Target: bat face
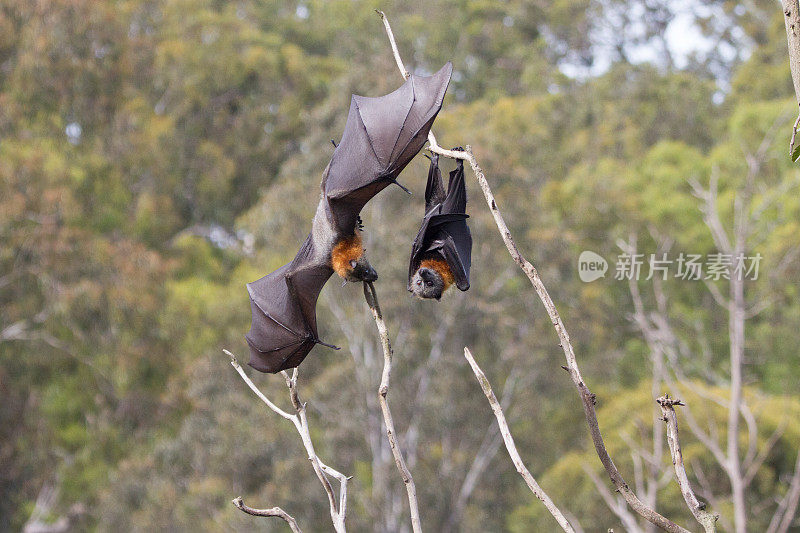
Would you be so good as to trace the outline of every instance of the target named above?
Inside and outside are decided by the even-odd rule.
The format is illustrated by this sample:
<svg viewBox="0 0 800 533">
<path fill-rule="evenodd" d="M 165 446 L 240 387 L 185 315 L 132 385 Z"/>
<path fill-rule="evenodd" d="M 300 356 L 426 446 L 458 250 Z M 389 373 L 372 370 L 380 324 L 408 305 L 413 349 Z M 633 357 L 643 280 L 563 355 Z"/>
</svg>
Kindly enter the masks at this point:
<svg viewBox="0 0 800 533">
<path fill-rule="evenodd" d="M 411 287 L 411 292 L 416 296 L 423 299 L 440 299 L 443 293 L 447 289 L 443 276 L 433 268 L 424 267 L 420 267 L 416 272 L 412 278 Z"/>
<path fill-rule="evenodd" d="M 373 282 L 378 279 L 378 275 L 375 269 L 368 262 L 364 254 L 357 260 L 350 260 L 348 264 L 349 268 L 345 276 L 342 276 L 346 281 L 355 282 L 361 281 L 366 282 Z"/>
<path fill-rule="evenodd" d="M 361 281 L 372 282 L 378 279 L 378 274 L 368 261 L 367 261 L 360 234 L 357 232 L 351 236 L 341 240 L 334 245 L 331 255 L 331 264 L 334 270 L 340 277 L 346 281 L 355 282 Z"/>
</svg>

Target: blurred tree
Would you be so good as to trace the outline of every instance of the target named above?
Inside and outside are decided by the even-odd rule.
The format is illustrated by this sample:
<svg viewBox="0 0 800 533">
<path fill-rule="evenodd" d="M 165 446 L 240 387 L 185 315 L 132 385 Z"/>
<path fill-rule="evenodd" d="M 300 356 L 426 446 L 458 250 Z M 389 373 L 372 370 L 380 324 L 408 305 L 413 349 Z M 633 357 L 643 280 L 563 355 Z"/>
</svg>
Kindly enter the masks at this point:
<svg viewBox="0 0 800 533">
<path fill-rule="evenodd" d="M 720 177 L 719 207 L 727 223 L 751 154 L 791 104 L 781 14 L 767 2 L 689 4 L 687 10 L 664 2 L 566 0 L 545 4 L 438 0 L 414 6 L 398 2 L 103 0 L 17 1 L 0 1 L 0 388 L 0 530 L 21 530 L 42 487 L 58 484 L 59 499 L 46 518 L 78 517 L 77 529 L 248 530 L 283 526 L 242 517 L 228 502 L 236 494 L 286 507 L 310 531 L 329 527 L 323 498 L 293 435 L 253 402 L 219 351 L 223 345 L 243 354 L 248 309 L 243 285 L 289 260 L 307 232 L 322 171 L 344 124 L 350 92 L 371 95 L 388 92 L 401 82 L 373 8 L 390 13 L 408 66 L 423 74 L 452 59 L 456 68 L 447 103 L 434 128 L 443 146 L 472 143 L 521 246 L 534 257 L 585 361 L 581 366 L 610 404 L 600 415 L 614 447 L 641 433 L 633 418 L 619 419 L 621 406 L 635 408 L 650 437 L 652 369 L 648 350 L 628 318 L 632 308 L 628 284 L 607 279 L 584 285 L 575 274 L 576 257 L 587 248 L 612 258 L 633 232 L 647 252 L 671 238 L 674 251 L 714 252 L 687 177 L 706 183 L 715 167 Z M 491 450 L 496 436 L 485 404 L 459 354 L 465 344 L 473 346 L 492 382 L 508 384 L 509 417 L 520 449 L 547 489 L 575 488 L 552 496 L 579 518 L 598 517 L 605 527 L 618 519 L 601 500 L 582 466 L 590 457 L 580 415 L 549 324 L 503 251 L 492 221 L 469 182 L 475 268 L 471 292 L 431 305 L 406 298 L 405 265 L 421 204 L 390 188 L 364 211 L 370 257 L 381 273 L 381 295 L 397 351 L 393 411 L 409 448 L 426 528 L 474 531 L 529 530 L 539 525 L 539 512 L 505 456 L 490 457 L 477 485 L 461 494 L 478 450 Z M 395 531 L 403 524 L 403 496 L 375 414 L 378 347 L 359 289 L 330 286 L 319 304 L 321 334 L 348 349 L 334 353 L 316 349 L 301 369 L 322 454 L 353 475 L 349 525 L 354 530 Z M 799 306 L 795 287 L 798 212 L 795 171 L 770 147 L 753 191 L 752 208 L 761 218 L 752 248 L 764 254 L 763 273 L 750 296 L 770 304 L 748 322 L 745 372 L 762 442 L 777 423 L 768 408 L 795 410 Z M 691 379 L 712 384 L 728 371 L 726 322 L 709 294 L 686 282 L 669 285 L 675 331 L 704 358 L 681 362 Z M 781 493 L 793 461 L 790 424 L 755 479 L 749 503 Z M 672 51 L 664 27 L 687 15 L 715 45 L 707 56 L 665 63 Z M 686 454 L 701 464 L 714 494 L 725 494 L 727 483 L 703 451 L 688 441 Z M 403 182 L 420 192 L 426 171 L 423 159 L 408 166 Z M 596 66 L 606 61 L 608 69 L 576 80 L 565 75 L 573 64 Z M 651 65 L 625 56 L 644 46 L 656 51 Z M 677 499 L 672 486 L 658 493 L 659 506 Z M 754 530 L 763 528 L 767 511 L 750 513 Z M 326 424 L 317 413 L 341 412 L 339 424 Z M 609 53 L 599 38 L 611 35 L 620 54 Z M 694 334 L 700 325 L 707 331 L 707 346 Z"/>
</svg>

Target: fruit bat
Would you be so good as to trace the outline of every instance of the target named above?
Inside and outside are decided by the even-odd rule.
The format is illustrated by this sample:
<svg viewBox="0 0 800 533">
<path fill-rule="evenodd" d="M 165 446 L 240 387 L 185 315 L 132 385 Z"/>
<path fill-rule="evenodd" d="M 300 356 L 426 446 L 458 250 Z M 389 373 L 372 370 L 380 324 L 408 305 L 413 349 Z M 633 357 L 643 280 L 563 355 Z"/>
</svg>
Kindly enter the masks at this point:
<svg viewBox="0 0 800 533">
<path fill-rule="evenodd" d="M 388 95 L 373 98 L 353 95 L 344 132 L 323 175 L 320 198 L 309 235 L 292 261 L 264 277 L 247 285 L 251 306 L 252 319 L 250 331 L 245 335 L 251 354 L 249 365 L 260 371 L 273 373 L 298 366 L 316 344 L 337 348 L 319 340 L 315 307 L 320 290 L 335 271 L 345 281 L 375 281 L 378 275 L 367 260 L 360 235 L 361 225 L 359 214 L 365 204 L 388 185 L 395 183 L 399 174 L 423 146 L 433 122 L 441 107 L 453 69 L 449 62 L 436 73 L 427 77 L 411 75 L 402 86 Z"/>
<path fill-rule="evenodd" d="M 421 298 L 431 298 L 440 299 L 444 291 L 454 284 L 462 291 L 468 290 L 471 259 L 472 237 L 466 222 L 466 209 L 467 199 L 462 159 L 457 160 L 457 168 L 450 172 L 447 191 L 445 194 L 438 162 L 438 155 L 434 154 L 431 159 L 425 195 L 425 214 L 419 231 L 413 243 L 408 274 L 408 291 Z"/>
</svg>

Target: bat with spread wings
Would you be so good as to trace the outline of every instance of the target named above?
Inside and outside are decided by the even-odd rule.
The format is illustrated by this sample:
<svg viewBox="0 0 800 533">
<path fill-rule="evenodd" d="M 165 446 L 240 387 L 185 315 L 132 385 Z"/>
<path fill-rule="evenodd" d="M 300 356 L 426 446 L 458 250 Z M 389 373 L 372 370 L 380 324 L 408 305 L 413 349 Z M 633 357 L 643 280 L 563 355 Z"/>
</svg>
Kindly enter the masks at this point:
<svg viewBox="0 0 800 533">
<path fill-rule="evenodd" d="M 316 344 L 337 348 L 320 340 L 317 331 L 316 304 L 319 293 L 334 271 L 346 281 L 375 281 L 378 274 L 367 261 L 360 234 L 360 211 L 371 198 L 396 181 L 399 174 L 423 146 L 433 122 L 441 107 L 453 67 L 449 62 L 436 73 L 427 77 L 411 75 L 402 86 L 388 95 L 373 98 L 353 95 L 343 135 L 323 175 L 320 200 L 313 220 L 311 232 L 292 261 L 264 277 L 247 285 L 251 303 L 252 320 L 249 332 L 245 335 L 251 354 L 249 365 L 260 371 L 273 373 L 298 366 Z"/>
<path fill-rule="evenodd" d="M 431 161 L 425 195 L 425 214 L 419 231 L 412 246 L 408 277 L 408 290 L 419 297 L 427 299 L 434 298 L 438 300 L 449 287 L 454 284 L 462 291 L 468 290 L 471 261 L 472 237 L 466 222 L 466 209 L 467 199 L 464 175 L 463 160 L 458 159 L 456 169 L 450 172 L 447 191 L 445 194 L 438 162 L 438 155 L 433 154 Z"/>
</svg>

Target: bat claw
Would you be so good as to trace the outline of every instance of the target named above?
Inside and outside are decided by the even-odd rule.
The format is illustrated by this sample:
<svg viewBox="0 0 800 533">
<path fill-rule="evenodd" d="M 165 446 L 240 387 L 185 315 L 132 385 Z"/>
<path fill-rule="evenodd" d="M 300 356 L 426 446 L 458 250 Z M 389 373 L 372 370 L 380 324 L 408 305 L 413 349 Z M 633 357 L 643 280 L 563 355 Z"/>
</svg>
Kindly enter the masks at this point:
<svg viewBox="0 0 800 533">
<path fill-rule="evenodd" d="M 340 350 L 341 348 L 332 344 L 327 343 L 322 341 L 318 339 L 313 339 L 316 344 L 319 344 L 335 350 Z"/>
<path fill-rule="evenodd" d="M 395 179 L 393 179 L 392 182 L 393 183 L 400 187 L 401 189 L 410 195 L 413 195 L 413 193 L 407 188 L 400 183 Z"/>
</svg>

